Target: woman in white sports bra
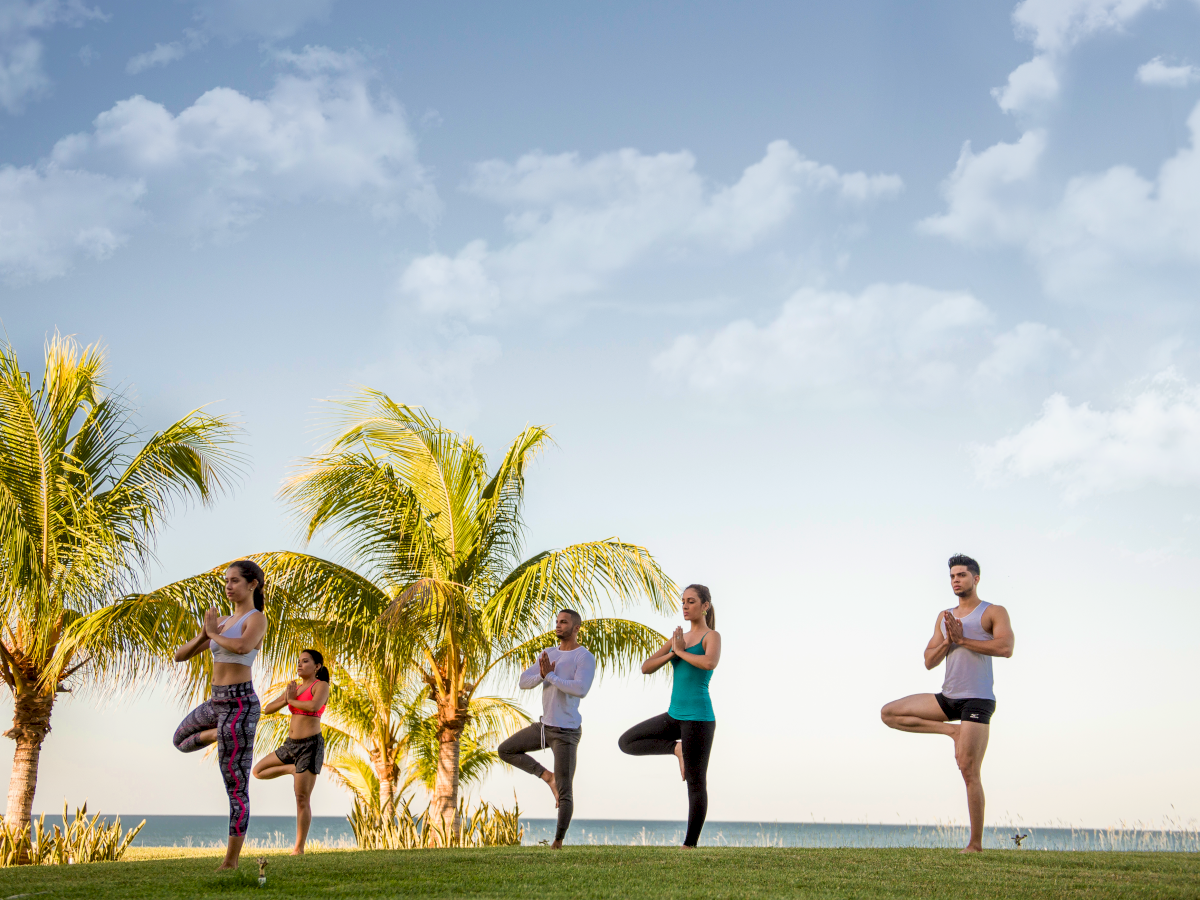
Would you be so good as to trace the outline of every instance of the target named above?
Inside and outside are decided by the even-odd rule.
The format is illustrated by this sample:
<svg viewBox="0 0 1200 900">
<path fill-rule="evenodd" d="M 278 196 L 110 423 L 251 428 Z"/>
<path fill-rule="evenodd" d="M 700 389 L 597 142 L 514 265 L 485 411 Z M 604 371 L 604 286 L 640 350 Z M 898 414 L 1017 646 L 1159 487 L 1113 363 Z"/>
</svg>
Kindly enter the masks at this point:
<svg viewBox="0 0 1200 900">
<path fill-rule="evenodd" d="M 174 733 L 174 745 L 183 752 L 193 752 L 216 741 L 220 768 L 230 802 L 229 839 L 225 858 L 219 869 L 236 869 L 249 820 L 248 788 L 256 727 L 260 716 L 260 704 L 253 685 L 251 667 L 261 647 L 266 629 L 264 594 L 265 576 L 260 567 L 250 560 L 240 560 L 230 564 L 225 573 L 225 594 L 234 606 L 232 616 L 220 617 L 212 606 L 206 611 L 200 634 L 175 651 L 175 661 L 182 662 L 209 650 L 213 653 L 212 698 L 190 712 Z"/>
</svg>

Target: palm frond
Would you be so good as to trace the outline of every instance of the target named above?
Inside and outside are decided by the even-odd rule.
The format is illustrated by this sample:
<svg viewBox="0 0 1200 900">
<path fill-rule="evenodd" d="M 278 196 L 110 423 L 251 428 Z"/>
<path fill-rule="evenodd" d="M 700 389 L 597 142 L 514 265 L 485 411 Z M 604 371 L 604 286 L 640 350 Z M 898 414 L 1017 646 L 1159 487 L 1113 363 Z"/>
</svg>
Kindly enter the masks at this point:
<svg viewBox="0 0 1200 900">
<path fill-rule="evenodd" d="M 560 550 L 541 553 L 517 566 L 489 602 L 487 612 L 494 633 L 522 638 L 534 627 L 564 608 L 572 608 L 585 615 L 595 616 L 614 606 L 624 608 L 644 596 L 658 612 L 668 614 L 674 610 L 678 589 L 645 548 L 611 539 L 572 545 Z"/>
</svg>

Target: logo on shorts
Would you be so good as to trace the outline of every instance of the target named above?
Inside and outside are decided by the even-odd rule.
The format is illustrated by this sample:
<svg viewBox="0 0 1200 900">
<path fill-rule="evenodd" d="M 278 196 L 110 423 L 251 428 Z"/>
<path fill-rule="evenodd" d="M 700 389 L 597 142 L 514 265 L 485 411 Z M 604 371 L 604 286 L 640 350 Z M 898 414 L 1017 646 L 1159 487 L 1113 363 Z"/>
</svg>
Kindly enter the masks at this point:
<svg viewBox="0 0 1200 900">
<path fill-rule="evenodd" d="M 969 714 L 969 718 L 974 719 L 978 719 L 979 717 L 979 713 L 973 712 Z"/>
</svg>

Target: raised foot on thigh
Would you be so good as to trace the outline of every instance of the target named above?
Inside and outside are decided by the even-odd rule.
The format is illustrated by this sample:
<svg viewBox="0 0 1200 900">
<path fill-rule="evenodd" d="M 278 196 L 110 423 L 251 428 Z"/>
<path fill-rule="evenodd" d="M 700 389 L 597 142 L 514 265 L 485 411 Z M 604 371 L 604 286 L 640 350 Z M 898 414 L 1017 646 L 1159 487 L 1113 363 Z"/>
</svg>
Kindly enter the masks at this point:
<svg viewBox="0 0 1200 900">
<path fill-rule="evenodd" d="M 682 742 L 676 742 L 674 752 L 674 754 L 678 761 L 681 775 L 681 780 L 686 780 L 686 773 L 682 751 Z"/>
<path fill-rule="evenodd" d="M 559 795 L 556 783 L 553 774 L 548 770 L 543 772 L 541 777 L 543 781 L 547 783 L 555 799 L 555 808 L 557 809 L 559 805 Z"/>
</svg>

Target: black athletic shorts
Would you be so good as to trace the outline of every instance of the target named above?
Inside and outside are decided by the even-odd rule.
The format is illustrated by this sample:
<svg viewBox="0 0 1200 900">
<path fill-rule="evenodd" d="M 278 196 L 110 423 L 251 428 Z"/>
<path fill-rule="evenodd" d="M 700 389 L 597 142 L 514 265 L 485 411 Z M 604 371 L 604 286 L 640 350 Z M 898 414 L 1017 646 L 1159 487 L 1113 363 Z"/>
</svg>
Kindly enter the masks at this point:
<svg viewBox="0 0 1200 900">
<path fill-rule="evenodd" d="M 318 733 L 307 738 L 299 739 L 288 738 L 275 752 L 281 763 L 288 764 L 294 764 L 297 773 L 308 771 L 318 775 L 322 770 L 324 751 L 324 743 L 322 734 Z"/>
<path fill-rule="evenodd" d="M 936 693 L 935 697 L 939 705 L 949 721 L 958 720 L 983 724 L 989 724 L 990 720 L 996 709 L 996 701 L 982 698 L 968 698 L 958 699 L 946 698 L 942 693 Z"/>
</svg>

